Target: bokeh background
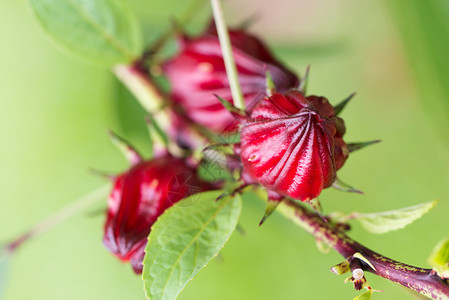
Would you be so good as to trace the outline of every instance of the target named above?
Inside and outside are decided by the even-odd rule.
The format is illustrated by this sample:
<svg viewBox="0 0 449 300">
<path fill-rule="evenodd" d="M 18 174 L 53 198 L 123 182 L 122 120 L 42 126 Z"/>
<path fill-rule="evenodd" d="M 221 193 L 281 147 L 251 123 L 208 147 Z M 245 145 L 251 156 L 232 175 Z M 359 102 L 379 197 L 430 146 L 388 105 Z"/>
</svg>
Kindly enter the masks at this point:
<svg viewBox="0 0 449 300">
<path fill-rule="evenodd" d="M 437 209 L 405 229 L 379 236 L 366 233 L 355 224 L 350 235 L 366 245 L 387 256 L 414 265 L 427 266 L 426 259 L 438 241 L 449 236 L 449 59 L 449 2 L 444 0 L 395 0 L 391 1 L 325 0 L 310 1 L 304 0 L 230 0 L 225 2 L 225 12 L 230 24 L 237 24 L 251 17 L 256 17 L 250 30 L 261 35 L 279 57 L 294 70 L 302 72 L 309 63 L 312 67 L 309 85 L 309 92 L 326 96 L 335 104 L 354 91 L 359 94 L 342 114 L 348 127 L 346 141 L 382 139 L 382 143 L 353 154 L 339 174 L 342 179 L 365 192 L 364 197 L 330 190 L 323 193 L 321 198 L 325 211 L 366 212 L 389 210 L 441 198 Z M 144 152 L 148 146 L 143 119 L 145 113 L 109 71 L 67 56 L 48 39 L 30 13 L 25 1 L 1 0 L 0 5 L 0 189 L 0 241 L 7 241 L 56 210 L 103 184 L 102 180 L 87 173 L 89 167 L 116 172 L 126 169 L 126 163 L 109 141 L 106 132 L 109 127 L 130 139 Z M 260 229 L 257 225 L 263 212 L 263 206 L 256 199 L 246 199 L 240 225 L 247 231 L 245 236 L 235 233 L 222 252 L 221 259 L 212 261 L 185 289 L 178 299 L 351 299 L 358 294 L 339 277 L 329 272 L 331 266 L 343 260 L 333 250 L 328 254 L 320 253 L 311 237 L 281 216 L 274 215 Z M 129 266 L 120 263 L 101 245 L 103 216 L 93 213 L 105 207 L 104 202 L 27 244 L 17 253 L 10 266 L 4 300 L 33 299 L 57 300 L 88 299 L 145 299 L 141 279 L 133 274 Z M 190 1 L 168 0 L 128 0 L 140 18 L 149 42 L 169 25 L 169 18 L 182 12 Z M 385 290 L 384 294 L 374 294 L 375 299 L 414 299 L 416 295 L 387 281 L 368 274 L 368 280 L 375 289 Z M 206 9 L 189 27 L 194 32 L 206 21 Z"/>
</svg>

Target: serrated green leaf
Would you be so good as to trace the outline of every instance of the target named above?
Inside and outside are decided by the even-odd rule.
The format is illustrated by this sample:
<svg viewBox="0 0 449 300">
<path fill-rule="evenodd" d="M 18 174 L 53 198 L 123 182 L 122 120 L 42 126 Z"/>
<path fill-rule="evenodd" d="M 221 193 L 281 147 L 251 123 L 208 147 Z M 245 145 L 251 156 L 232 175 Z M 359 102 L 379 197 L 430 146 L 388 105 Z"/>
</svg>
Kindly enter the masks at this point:
<svg viewBox="0 0 449 300">
<path fill-rule="evenodd" d="M 140 25 L 125 1 L 121 0 L 27 0 L 33 12 L 44 29 L 57 43 L 70 52 L 82 58 L 107 67 L 120 63 L 127 63 L 138 57 L 142 49 L 142 35 Z"/>
<path fill-rule="evenodd" d="M 219 181 L 222 180 L 232 180 L 233 178 L 232 174 L 224 167 L 212 161 L 207 160 L 203 160 L 199 166 L 198 169 L 198 173 L 201 178 L 202 179 L 206 181 L 213 182 Z"/>
<path fill-rule="evenodd" d="M 241 202 L 240 195 L 225 198 L 215 201 L 222 193 L 222 191 L 210 191 L 193 195 L 197 200 L 190 206 L 176 205 L 166 211 L 153 226 L 148 239 L 144 261 L 143 277 L 146 295 L 147 299 L 156 300 L 162 299 L 167 300 L 174 300 L 189 281 L 214 257 L 219 253 L 235 229 L 237 224 L 241 209 Z M 192 202 L 191 198 L 183 200 Z"/>
<path fill-rule="evenodd" d="M 9 265 L 9 262 L 10 256 L 5 253 L 4 252 L 1 248 L 0 251 L 0 299 L 2 299 L 6 286 L 6 277 Z"/>
<path fill-rule="evenodd" d="M 373 213 L 353 213 L 354 218 L 358 220 L 365 229 L 370 232 L 378 234 L 382 234 L 385 233 L 403 228 L 416 220 L 420 218 L 426 213 L 436 206 L 437 200 L 405 208 L 385 212 Z"/>
<path fill-rule="evenodd" d="M 374 291 L 370 290 L 366 292 L 365 292 L 354 298 L 354 300 L 370 300 L 372 296 L 373 292 Z"/>
<path fill-rule="evenodd" d="M 444 240 L 440 241 L 434 249 L 431 255 L 428 259 L 429 263 L 441 278 L 449 279 L 449 238 Z"/>
</svg>

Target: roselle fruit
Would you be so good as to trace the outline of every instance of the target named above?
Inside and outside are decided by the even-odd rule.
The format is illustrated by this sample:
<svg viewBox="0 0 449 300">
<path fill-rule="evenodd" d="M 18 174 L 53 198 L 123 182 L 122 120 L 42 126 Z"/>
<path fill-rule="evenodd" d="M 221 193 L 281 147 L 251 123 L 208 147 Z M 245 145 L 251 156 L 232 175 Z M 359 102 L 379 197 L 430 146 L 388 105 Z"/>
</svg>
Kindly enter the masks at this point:
<svg viewBox="0 0 449 300">
<path fill-rule="evenodd" d="M 107 249 L 124 262 L 130 262 L 135 273 L 140 274 L 143 268 L 142 263 L 144 256 L 144 251 L 152 225 L 165 210 L 180 200 L 208 188 L 198 177 L 195 168 L 189 165 L 185 160 L 167 154 L 152 160 L 138 162 L 127 171 L 117 176 L 114 183 L 112 191 L 108 199 L 108 206 L 107 217 L 104 227 L 104 235 L 103 242 Z"/>
<path fill-rule="evenodd" d="M 345 127 L 342 119 L 335 116 L 334 109 L 325 97 L 310 96 L 306 97 L 296 90 L 291 90 L 284 94 L 276 93 L 263 99 L 253 110 L 250 118 L 243 123 L 241 131 L 241 137 L 240 154 L 245 173 L 272 191 L 302 201 L 309 201 L 317 197 L 324 188 L 330 187 L 336 178 L 336 171 L 342 167 L 348 156 L 349 152 L 343 138 Z"/>
<path fill-rule="evenodd" d="M 191 120 L 216 132 L 236 130 L 237 121 L 232 124 L 233 118 L 217 99 L 215 95 L 219 96 L 228 101 L 233 102 L 218 37 L 213 24 L 205 33 L 198 37 L 192 38 L 183 36 L 179 38 L 180 52 L 173 58 L 163 64 L 163 71 L 171 85 L 171 97 L 184 111 L 184 115 Z M 247 109 L 253 107 L 257 101 L 262 99 L 265 95 L 266 88 L 265 81 L 266 72 L 269 71 L 272 76 L 275 85 L 278 91 L 285 91 L 298 85 L 298 77 L 290 71 L 274 58 L 267 47 L 257 38 L 243 30 L 231 30 L 229 33 L 240 82 Z"/>
</svg>

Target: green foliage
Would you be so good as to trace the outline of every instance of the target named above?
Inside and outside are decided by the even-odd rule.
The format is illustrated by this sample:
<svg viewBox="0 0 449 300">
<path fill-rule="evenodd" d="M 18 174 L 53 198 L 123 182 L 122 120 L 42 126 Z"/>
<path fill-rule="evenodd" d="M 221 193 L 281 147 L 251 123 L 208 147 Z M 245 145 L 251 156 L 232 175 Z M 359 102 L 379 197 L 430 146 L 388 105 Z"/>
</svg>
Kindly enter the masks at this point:
<svg viewBox="0 0 449 300">
<path fill-rule="evenodd" d="M 366 292 L 365 292 L 354 298 L 354 300 L 370 300 L 372 296 L 373 292 L 374 291 L 370 290 Z"/>
<path fill-rule="evenodd" d="M 215 201 L 223 191 L 210 191 L 194 195 L 181 201 L 194 202 L 192 206 L 176 205 L 166 211 L 153 226 L 148 239 L 144 261 L 143 277 L 147 299 L 175 299 L 185 286 L 212 258 L 216 256 L 223 247 L 236 227 L 242 206 L 239 195 L 228 197 Z M 196 202 L 188 198 L 196 197 Z"/>
<path fill-rule="evenodd" d="M 428 260 L 430 264 L 440 277 L 443 278 L 449 279 L 449 238 L 444 240 L 440 241 L 434 249 L 431 255 Z"/>
<path fill-rule="evenodd" d="M 201 163 L 198 168 L 198 173 L 201 178 L 206 181 L 213 182 L 215 182 L 221 180 L 232 180 L 233 178 L 232 176 L 226 168 L 218 163 L 211 160 L 206 159 L 201 162 Z"/>
<path fill-rule="evenodd" d="M 421 217 L 432 209 L 436 206 L 437 201 L 433 201 L 409 207 L 385 212 L 373 213 L 356 213 L 353 215 L 361 224 L 367 231 L 378 234 L 381 234 L 400 229 L 410 224 Z"/>
<path fill-rule="evenodd" d="M 115 64 L 129 62 L 138 56 L 142 49 L 142 35 L 139 23 L 132 13 L 125 1 L 121 0 L 29 0 L 28 2 L 38 20 L 47 33 L 60 45 L 82 58 L 109 67 Z"/>
</svg>

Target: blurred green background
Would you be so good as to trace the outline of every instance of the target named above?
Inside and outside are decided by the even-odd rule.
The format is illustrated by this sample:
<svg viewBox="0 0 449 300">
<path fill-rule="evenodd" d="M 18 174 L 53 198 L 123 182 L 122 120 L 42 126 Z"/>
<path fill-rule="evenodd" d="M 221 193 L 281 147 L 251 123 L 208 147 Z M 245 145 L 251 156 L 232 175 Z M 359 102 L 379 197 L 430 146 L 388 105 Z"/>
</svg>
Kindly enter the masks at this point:
<svg viewBox="0 0 449 300">
<path fill-rule="evenodd" d="M 347 141 L 382 139 L 382 143 L 352 155 L 338 176 L 365 192 L 365 197 L 329 190 L 320 196 L 325 211 L 368 212 L 393 209 L 441 198 L 437 209 L 405 229 L 380 236 L 369 234 L 356 226 L 349 235 L 380 253 L 406 263 L 423 266 L 434 245 L 449 234 L 449 141 L 448 137 L 449 83 L 449 2 L 444 0 L 422 1 L 418 0 L 370 1 L 344 0 L 292 1 L 230 0 L 225 2 L 226 15 L 232 25 L 254 15 L 258 18 L 251 30 L 261 35 L 273 47 L 276 54 L 294 70 L 302 72 L 308 64 L 312 65 L 309 87 L 310 93 L 325 95 L 335 104 L 355 90 L 358 94 L 343 113 L 347 126 Z M 109 141 L 105 131 L 111 128 L 128 137 L 144 152 L 147 146 L 142 109 L 109 71 L 84 63 L 61 52 L 45 35 L 31 15 L 24 1 L 2 0 L 0 4 L 0 134 L 1 138 L 0 199 L 0 241 L 7 241 L 48 215 L 102 184 L 102 180 L 88 174 L 89 167 L 117 172 L 126 168 L 125 162 Z M 222 259 L 213 261 L 186 288 L 178 299 L 352 299 L 357 293 L 339 277 L 329 272 L 331 266 L 343 260 L 333 251 L 326 255 L 319 252 L 310 236 L 280 216 L 274 215 L 259 229 L 257 225 L 264 210 L 260 202 L 250 199 L 245 202 L 241 223 L 247 236 L 235 233 L 222 253 Z M 129 266 L 120 263 L 101 245 L 103 217 L 81 214 L 26 245 L 15 255 L 8 277 L 4 300 L 36 299 L 144 299 L 142 283 Z M 168 18 L 183 11 L 189 2 L 172 0 L 156 1 L 128 0 L 142 21 L 148 40 L 152 40 L 168 23 Z M 375 289 L 385 290 L 384 294 L 376 294 L 374 299 L 413 299 L 414 295 L 406 289 L 368 274 L 368 279 Z M 92 208 L 90 212 L 106 207 L 102 204 Z M 205 20 L 203 15 L 194 28 Z"/>
</svg>

